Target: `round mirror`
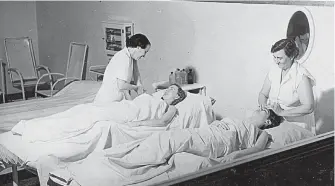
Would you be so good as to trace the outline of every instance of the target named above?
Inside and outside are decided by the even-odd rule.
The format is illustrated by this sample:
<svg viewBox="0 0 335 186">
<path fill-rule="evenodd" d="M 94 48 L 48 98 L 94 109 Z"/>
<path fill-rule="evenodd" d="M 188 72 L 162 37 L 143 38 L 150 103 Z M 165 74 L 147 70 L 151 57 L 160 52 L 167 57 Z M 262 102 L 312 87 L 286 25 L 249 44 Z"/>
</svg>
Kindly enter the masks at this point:
<svg viewBox="0 0 335 186">
<path fill-rule="evenodd" d="M 287 38 L 290 38 L 294 40 L 299 50 L 299 55 L 295 58 L 301 63 L 305 62 L 310 52 L 312 47 L 312 43 L 314 35 L 313 30 L 314 32 L 314 27 L 310 26 L 313 24 L 311 24 L 312 22 L 311 17 L 306 15 L 305 11 L 301 11 L 299 10 L 294 13 L 289 21 L 289 22 L 287 30 Z"/>
</svg>

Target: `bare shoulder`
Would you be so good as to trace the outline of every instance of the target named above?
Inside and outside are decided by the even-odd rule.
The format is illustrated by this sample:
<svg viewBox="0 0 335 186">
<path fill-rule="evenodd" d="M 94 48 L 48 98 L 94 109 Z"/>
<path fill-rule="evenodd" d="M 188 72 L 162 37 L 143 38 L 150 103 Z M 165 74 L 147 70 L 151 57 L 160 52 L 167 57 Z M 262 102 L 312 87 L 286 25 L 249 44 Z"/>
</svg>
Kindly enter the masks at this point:
<svg viewBox="0 0 335 186">
<path fill-rule="evenodd" d="M 168 109 L 175 110 L 177 110 L 177 107 L 173 105 L 168 105 Z"/>
</svg>

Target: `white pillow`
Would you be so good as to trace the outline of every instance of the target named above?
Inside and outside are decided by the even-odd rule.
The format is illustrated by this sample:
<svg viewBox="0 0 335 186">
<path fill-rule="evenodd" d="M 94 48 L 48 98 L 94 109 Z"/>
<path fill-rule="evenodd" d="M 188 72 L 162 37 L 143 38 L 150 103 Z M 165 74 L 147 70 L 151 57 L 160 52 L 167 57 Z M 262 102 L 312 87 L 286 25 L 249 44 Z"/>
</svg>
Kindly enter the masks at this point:
<svg viewBox="0 0 335 186">
<path fill-rule="evenodd" d="M 177 117 L 172 121 L 168 127 L 168 129 L 178 128 L 182 129 L 183 128 L 198 128 L 202 127 L 207 126 L 213 121 L 214 121 L 215 117 L 210 97 L 198 94 L 195 94 L 187 92 L 187 97 L 181 102 L 176 105 L 176 107 L 178 110 L 178 117 Z M 159 99 L 161 98 L 165 91 L 166 90 L 161 90 L 152 94 L 155 97 Z"/>
<path fill-rule="evenodd" d="M 272 136 L 273 142 L 269 143 L 269 148 L 278 148 L 294 142 L 314 136 L 312 132 L 297 125 L 291 122 L 283 121 L 285 122 L 281 123 L 278 127 L 267 129 L 264 130 L 267 132 Z"/>
</svg>

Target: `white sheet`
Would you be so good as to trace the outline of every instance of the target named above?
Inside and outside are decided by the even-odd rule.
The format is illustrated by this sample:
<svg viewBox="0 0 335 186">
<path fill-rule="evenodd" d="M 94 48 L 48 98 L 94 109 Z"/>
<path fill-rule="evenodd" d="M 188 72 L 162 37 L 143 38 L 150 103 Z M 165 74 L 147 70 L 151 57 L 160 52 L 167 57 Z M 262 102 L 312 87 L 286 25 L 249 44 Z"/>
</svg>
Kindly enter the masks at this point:
<svg viewBox="0 0 335 186">
<path fill-rule="evenodd" d="M 167 105 L 164 101 L 155 98 L 147 94 L 142 94 L 134 99 L 133 101 L 123 100 L 120 102 L 112 102 L 105 105 L 98 105 L 94 103 L 89 103 L 77 105 L 63 112 L 55 114 L 50 116 L 28 120 L 24 120 L 15 125 L 11 131 L 16 134 L 22 135 L 22 140 L 30 142 L 52 142 L 72 138 L 87 132 L 94 126 L 96 122 L 103 121 L 113 121 L 119 123 L 125 123 L 131 121 L 154 119 L 161 118 L 166 109 Z"/>
<path fill-rule="evenodd" d="M 57 161 L 61 160 L 62 163 L 67 162 L 74 162 L 82 159 L 94 151 L 100 151 L 103 149 L 122 144 L 138 140 L 143 140 L 154 133 L 166 130 L 168 129 L 165 127 L 148 127 L 144 126 L 131 128 L 125 125 L 109 121 L 102 121 L 96 123 L 87 133 L 77 136 L 76 137 L 55 142 L 49 142 L 29 143 L 22 140 L 21 136 L 14 135 L 10 132 L 7 132 L 0 135 L 0 143 L 6 147 L 9 150 L 15 154 L 29 166 L 36 168 L 39 174 L 39 178 L 42 186 L 46 185 L 46 182 L 49 176 L 49 172 L 58 168 L 60 165 L 55 166 L 50 162 L 48 158 L 58 157 Z"/>
<path fill-rule="evenodd" d="M 75 135 L 71 135 L 71 138 L 62 136 L 58 136 L 57 140 L 51 135 L 44 135 L 48 133 L 39 132 L 32 130 L 30 134 L 42 134 L 47 139 L 47 143 L 40 141 L 36 143 L 30 143 L 23 141 L 21 137 L 8 132 L 0 135 L 0 143 L 20 158 L 27 164 L 39 169 L 40 165 L 37 160 L 41 157 L 57 157 L 65 161 L 72 162 L 83 158 L 92 152 L 104 149 L 115 145 L 143 139 L 158 131 L 167 130 L 173 128 L 195 128 L 208 125 L 215 117 L 208 99 L 209 105 L 207 105 L 207 98 L 201 98 L 200 106 L 197 101 L 197 95 L 194 95 L 193 100 L 191 95 L 189 101 L 179 105 L 180 112 L 190 114 L 182 114 L 181 119 L 176 119 L 167 127 L 143 127 L 131 128 L 109 121 L 103 121 L 97 122 L 93 125 L 87 125 L 81 128 L 82 130 Z M 9 128 L 17 121 L 21 119 L 31 119 L 35 116 L 43 117 L 65 110 L 78 103 L 89 103 L 94 97 L 95 91 L 100 85 L 94 82 L 74 82 L 73 86 L 87 90 L 87 84 L 94 86 L 88 90 L 88 94 L 84 93 L 82 95 L 68 86 L 56 96 L 51 98 L 24 101 L 6 105 L 11 109 L 4 113 L 3 122 L 2 126 Z M 22 133 L 22 127 L 12 130 L 18 133 Z M 43 131 L 53 132 L 48 126 Z M 48 124 L 41 122 L 39 124 L 47 126 Z M 30 110 L 26 113 L 23 108 Z M 38 136 L 31 135 L 32 139 Z M 52 124 L 56 125 L 59 123 L 55 122 Z M 190 110 L 189 103 L 192 105 Z M 49 106 L 54 105 L 55 108 Z M 49 139 L 50 136 L 54 138 Z"/>
<path fill-rule="evenodd" d="M 163 173 L 142 182 L 131 184 L 128 185 L 135 186 L 152 185 L 156 185 L 161 182 L 166 181 L 183 176 L 187 174 L 193 173 L 202 169 L 211 167 L 221 163 L 212 159 L 196 155 L 189 153 L 181 152 L 183 153 L 177 153 L 173 155 L 168 163 L 171 164 L 171 168 Z M 74 180 L 73 179 L 73 175 L 63 165 L 63 169 L 59 169 L 51 172 L 49 178 L 53 181 L 61 185 L 67 185 L 68 183 L 63 181 L 55 177 L 58 177 L 67 180 L 72 180 L 68 185 L 73 186 L 81 185 Z M 89 175 L 88 171 L 92 171 L 88 169 L 86 175 Z M 100 170 L 96 170 L 99 172 Z M 105 178 L 100 178 L 103 179 Z"/>
<path fill-rule="evenodd" d="M 57 166 L 65 170 L 59 170 L 52 172 L 53 175 L 60 176 L 65 179 L 73 179 L 81 185 L 84 186 L 97 185 L 101 186 L 134 184 L 146 181 L 158 176 L 164 177 L 163 174 L 172 169 L 175 164 L 175 158 L 180 157 L 177 162 L 178 166 L 188 156 L 174 156 L 179 153 L 186 152 L 190 153 L 193 158 L 205 160 L 203 166 L 197 166 L 196 169 L 212 165 L 215 161 L 208 158 L 216 159 L 237 149 L 238 148 L 235 143 L 237 134 L 235 128 L 231 130 L 227 130 L 216 127 L 197 129 L 174 130 L 161 133 L 156 133 L 147 138 L 120 145 L 107 149 L 100 153 L 93 153 L 84 160 L 65 167 L 56 160 L 46 162 L 54 162 L 53 166 Z M 186 172 L 188 167 L 179 166 L 179 170 L 175 170 L 175 172 L 170 172 L 171 175 L 177 176 Z M 208 157 L 203 159 L 196 156 Z M 87 166 L 90 169 L 88 174 Z M 220 162 L 217 159 L 216 163 Z"/>
<path fill-rule="evenodd" d="M 215 165 L 220 164 L 220 162 L 214 160 L 206 157 L 199 156 L 189 153 L 181 152 L 183 153 L 178 153 L 173 155 L 173 159 L 174 159 L 173 163 L 170 169 L 163 173 L 157 176 L 143 182 L 132 184 L 129 185 L 135 186 L 152 185 L 156 185 L 161 182 L 170 180 L 176 178 L 181 177 L 187 174 L 193 173 L 202 169 L 211 167 Z"/>
<path fill-rule="evenodd" d="M 51 155 L 56 156 L 68 161 L 72 161 L 80 159 L 87 155 L 94 150 L 102 150 L 106 144 L 108 144 L 109 129 L 113 124 L 109 122 L 100 122 L 90 130 L 82 135 L 76 137 L 55 142 L 48 142 L 30 143 L 26 141 L 22 140 L 22 137 L 18 135 L 14 135 L 10 132 L 7 132 L 0 135 L 0 140 L 1 144 L 16 155 L 22 160 L 26 163 L 34 164 L 40 156 Z"/>
<path fill-rule="evenodd" d="M 24 101 L 12 102 L 8 103 L 0 104 L 0 132 L 7 131 L 11 130 L 13 126 L 17 124 L 21 120 L 27 120 L 39 117 L 43 117 L 47 116 L 64 111 L 76 105 L 86 103 L 92 102 L 101 84 L 100 82 L 92 81 L 75 81 L 70 84 L 63 89 L 57 94 L 54 97 L 46 98 L 31 99 Z"/>
<path fill-rule="evenodd" d="M 169 129 L 173 129 L 178 128 L 180 129 L 185 128 L 199 128 L 208 126 L 211 123 L 215 120 L 215 116 L 211 102 L 211 101 L 210 97 L 198 94 L 195 94 L 187 92 L 187 97 L 181 102 L 176 105 L 176 107 L 178 110 L 178 117 L 175 119 L 179 120 L 169 125 Z M 159 98 L 163 95 L 164 91 L 165 90 L 160 90 L 162 91 L 155 92 L 152 96 Z"/>
</svg>

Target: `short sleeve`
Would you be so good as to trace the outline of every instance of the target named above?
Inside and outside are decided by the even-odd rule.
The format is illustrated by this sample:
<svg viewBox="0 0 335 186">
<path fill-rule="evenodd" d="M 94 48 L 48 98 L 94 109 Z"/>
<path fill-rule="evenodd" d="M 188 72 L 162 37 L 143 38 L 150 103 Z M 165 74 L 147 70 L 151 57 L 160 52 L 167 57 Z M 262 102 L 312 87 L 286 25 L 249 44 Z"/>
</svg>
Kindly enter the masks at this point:
<svg viewBox="0 0 335 186">
<path fill-rule="evenodd" d="M 313 87 L 314 86 L 316 85 L 316 81 L 314 77 L 313 77 L 309 71 L 300 64 L 299 65 L 299 66 L 297 70 L 297 74 L 296 89 L 300 84 L 301 82 L 303 77 L 306 76 L 309 80 L 310 78 L 310 81 Z"/>
<path fill-rule="evenodd" d="M 115 77 L 116 77 L 122 80 L 127 81 L 129 74 L 128 75 L 130 66 L 129 61 L 130 60 L 118 60 L 116 64 L 115 69 L 118 69 L 116 70 L 115 71 Z"/>
<path fill-rule="evenodd" d="M 273 66 L 272 66 L 269 71 L 267 75 L 268 78 L 270 82 L 273 82 L 275 77 L 276 70 L 279 70 Z"/>
<path fill-rule="evenodd" d="M 109 71 L 111 74 L 109 75 L 125 81 L 128 81 L 128 77 L 130 76 L 129 71 L 130 73 L 131 63 L 131 62 L 128 56 L 124 54 L 122 54 L 113 57 L 110 62 Z"/>
</svg>

